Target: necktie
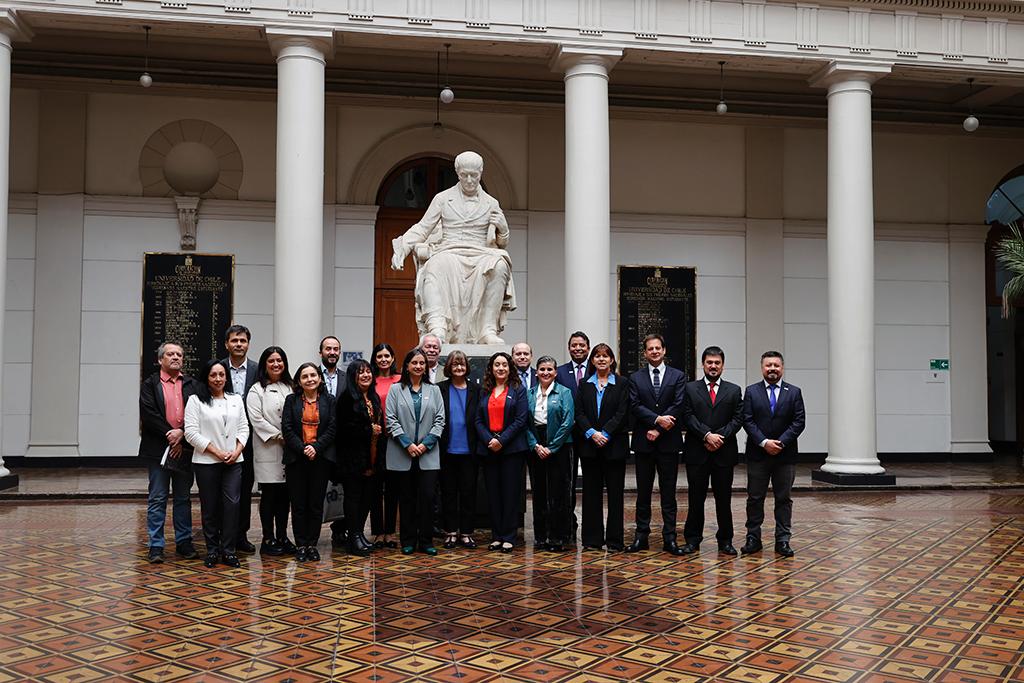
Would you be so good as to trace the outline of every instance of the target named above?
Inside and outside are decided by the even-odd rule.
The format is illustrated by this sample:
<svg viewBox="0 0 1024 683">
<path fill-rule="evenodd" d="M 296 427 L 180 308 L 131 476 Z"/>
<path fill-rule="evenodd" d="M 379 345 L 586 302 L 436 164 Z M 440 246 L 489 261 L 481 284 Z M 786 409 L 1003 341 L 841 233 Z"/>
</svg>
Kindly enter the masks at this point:
<svg viewBox="0 0 1024 683">
<path fill-rule="evenodd" d="M 582 364 L 576 364 L 576 379 L 577 385 L 581 384 L 583 379 L 583 368 Z"/>
<path fill-rule="evenodd" d="M 709 393 L 712 406 L 714 406 L 716 401 L 716 383 L 712 381 L 709 385 Z"/>
<path fill-rule="evenodd" d="M 528 389 L 529 387 L 529 375 L 528 371 L 520 371 L 521 382 L 524 387 Z"/>
<path fill-rule="evenodd" d="M 776 406 L 776 394 L 775 394 L 777 387 L 775 384 L 769 384 L 769 399 L 771 412 L 774 414 Z"/>
<path fill-rule="evenodd" d="M 652 381 L 655 397 L 659 396 L 660 392 L 661 383 L 660 378 L 660 368 L 653 368 L 652 371 L 653 377 Z"/>
</svg>

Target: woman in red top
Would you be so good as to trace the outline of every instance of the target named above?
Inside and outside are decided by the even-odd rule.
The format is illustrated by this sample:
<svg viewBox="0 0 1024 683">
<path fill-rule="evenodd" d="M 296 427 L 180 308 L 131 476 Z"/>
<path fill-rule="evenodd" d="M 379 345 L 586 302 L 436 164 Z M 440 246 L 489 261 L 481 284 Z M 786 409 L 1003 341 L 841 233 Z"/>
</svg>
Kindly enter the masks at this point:
<svg viewBox="0 0 1024 683">
<path fill-rule="evenodd" d="M 372 478 L 370 491 L 369 506 L 374 548 L 396 548 L 398 543 L 390 538 L 395 534 L 398 509 L 399 495 L 395 486 L 390 482 L 385 468 L 376 468 Z M 386 408 L 386 398 L 390 387 L 400 381 L 402 375 L 395 367 L 395 352 L 390 344 L 382 342 L 377 344 L 371 352 L 371 363 L 374 380 L 374 388 L 379 397 L 382 413 Z"/>
<path fill-rule="evenodd" d="M 475 419 L 478 441 L 477 453 L 482 456 L 492 527 L 492 540 L 488 549 L 511 553 L 515 543 L 520 512 L 519 505 L 524 487 L 523 476 L 525 457 L 529 447 L 526 438 L 528 415 L 527 395 L 519 380 L 518 374 L 510 372 L 513 360 L 508 353 L 498 352 L 491 357 L 487 366 Z"/>
</svg>

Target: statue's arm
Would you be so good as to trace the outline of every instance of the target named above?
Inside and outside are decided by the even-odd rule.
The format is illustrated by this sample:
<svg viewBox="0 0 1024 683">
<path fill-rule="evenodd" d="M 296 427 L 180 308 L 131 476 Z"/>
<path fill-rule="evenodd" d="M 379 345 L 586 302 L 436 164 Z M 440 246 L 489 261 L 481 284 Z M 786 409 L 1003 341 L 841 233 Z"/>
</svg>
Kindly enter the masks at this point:
<svg viewBox="0 0 1024 683">
<path fill-rule="evenodd" d="M 495 200 L 490 213 L 489 222 L 493 228 L 494 240 L 497 247 L 504 248 L 508 246 L 510 232 L 507 221 L 502 210 Z"/>
<path fill-rule="evenodd" d="M 439 199 L 439 195 L 435 195 L 422 219 L 409 228 L 404 234 L 392 239 L 393 254 L 392 263 L 392 270 L 402 270 L 407 256 L 415 249 L 416 245 L 425 243 L 440 221 L 442 203 Z"/>
</svg>

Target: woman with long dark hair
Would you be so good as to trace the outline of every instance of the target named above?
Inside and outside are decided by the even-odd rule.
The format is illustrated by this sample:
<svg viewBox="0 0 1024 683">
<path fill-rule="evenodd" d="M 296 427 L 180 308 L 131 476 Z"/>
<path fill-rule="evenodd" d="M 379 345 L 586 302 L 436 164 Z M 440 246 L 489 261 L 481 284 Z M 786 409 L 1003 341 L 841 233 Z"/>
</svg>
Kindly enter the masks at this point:
<svg viewBox="0 0 1024 683">
<path fill-rule="evenodd" d="M 388 475 L 386 468 L 382 467 L 377 469 L 372 479 L 369 504 L 371 528 L 374 548 L 396 548 L 398 543 L 391 538 L 395 534 L 398 509 L 399 492 Z M 390 344 L 382 342 L 373 347 L 371 356 L 375 390 L 379 398 L 382 410 L 384 410 L 389 389 L 401 380 L 401 374 L 396 368 L 396 353 Z"/>
<path fill-rule="evenodd" d="M 576 428 L 582 436 L 576 445 L 582 467 L 583 489 L 581 541 L 585 550 L 597 550 L 606 545 L 609 551 L 621 551 L 624 547 L 624 506 L 625 466 L 628 453 L 628 380 L 615 374 L 617 366 L 614 353 L 608 344 L 602 343 L 593 347 L 588 361 L 587 378 L 579 387 L 575 411 Z M 608 509 L 606 526 L 602 518 L 604 491 L 607 491 Z"/>
<path fill-rule="evenodd" d="M 400 539 L 403 554 L 412 554 L 417 548 L 429 555 L 436 555 L 437 551 L 432 542 L 433 515 L 440 462 L 439 439 L 445 427 L 444 409 L 439 389 L 431 383 L 427 374 L 426 356 L 421 348 L 408 351 L 403 362 L 400 382 L 390 388 L 385 405 L 386 425 L 389 436 L 386 457 L 387 469 L 399 486 L 400 516 Z"/>
<path fill-rule="evenodd" d="M 288 537 L 287 526 L 289 511 L 289 498 L 283 461 L 284 441 L 281 424 L 285 400 L 293 391 L 293 380 L 289 371 L 287 355 L 280 346 L 270 346 L 265 349 L 259 359 L 256 380 L 246 396 L 246 405 L 253 434 L 252 441 L 255 479 L 260 489 L 259 513 L 263 532 L 263 540 L 260 547 L 261 555 L 276 556 L 295 553 L 296 548 Z"/>
<path fill-rule="evenodd" d="M 466 354 L 456 349 L 449 354 L 443 369 L 446 379 L 438 385 L 444 402 L 446 422 L 441 439 L 441 481 L 442 521 L 446 534 L 444 547 L 450 549 L 460 545 L 467 548 L 477 547 L 473 538 L 477 483 L 479 463 L 476 453 L 477 437 L 475 418 L 479 400 L 479 385 L 468 380 L 469 363 Z"/>
<path fill-rule="evenodd" d="M 320 557 L 317 547 L 323 518 L 323 505 L 329 479 L 336 462 L 335 447 L 336 427 L 334 397 L 325 390 L 322 372 L 317 364 L 307 362 L 300 365 L 294 376 L 297 391 L 286 398 L 282 420 L 282 431 L 285 441 L 283 460 L 291 505 L 293 530 L 297 547 L 296 558 L 299 562 L 318 561 Z"/>
<path fill-rule="evenodd" d="M 340 478 L 344 491 L 344 505 L 345 519 L 348 524 L 347 552 L 354 555 L 368 555 L 373 547 L 364 536 L 365 523 L 368 514 L 373 477 L 382 459 L 377 456 L 384 442 L 381 438 L 383 418 L 379 397 L 374 389 L 374 379 L 370 363 L 358 358 L 347 367 L 347 386 L 337 399 L 337 431 L 336 448 Z"/>
<path fill-rule="evenodd" d="M 225 391 L 229 371 L 225 362 L 213 359 L 205 365 L 198 378 L 196 394 L 190 397 L 184 411 L 184 438 L 194 449 L 192 461 L 200 497 L 203 532 L 207 549 L 204 565 L 212 569 L 219 561 L 230 567 L 238 567 L 240 563 L 235 553 L 240 507 L 242 453 L 249 436 L 249 428 L 242 397 Z"/>
<path fill-rule="evenodd" d="M 521 384 L 517 373 L 511 372 L 513 361 L 508 353 L 500 352 L 492 355 L 487 365 L 475 420 L 478 439 L 477 453 L 482 456 L 492 528 L 492 541 L 487 548 L 508 553 L 514 549 L 517 532 L 517 522 L 523 488 L 523 470 L 528 444 L 526 438 L 528 411 L 526 392 Z"/>
</svg>

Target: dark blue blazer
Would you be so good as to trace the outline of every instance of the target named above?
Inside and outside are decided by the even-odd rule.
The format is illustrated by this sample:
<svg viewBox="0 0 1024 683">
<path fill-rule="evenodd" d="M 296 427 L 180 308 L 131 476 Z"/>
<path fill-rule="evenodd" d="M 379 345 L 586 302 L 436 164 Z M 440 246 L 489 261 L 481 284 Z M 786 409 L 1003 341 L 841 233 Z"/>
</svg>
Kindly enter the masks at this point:
<svg viewBox="0 0 1024 683">
<path fill-rule="evenodd" d="M 796 386 L 780 380 L 775 413 L 771 411 L 767 390 L 763 381 L 752 384 L 746 388 L 743 406 L 743 425 L 747 434 L 746 453 L 748 460 L 756 461 L 773 458 L 786 463 L 795 463 L 798 450 L 797 441 L 805 426 L 805 409 L 800 388 Z M 785 445 L 783 451 L 776 456 L 769 456 L 760 445 L 764 439 L 779 440 Z"/>
<path fill-rule="evenodd" d="M 688 380 L 685 372 L 663 364 L 663 376 L 659 393 L 655 395 L 648 367 L 644 367 L 630 375 L 630 411 L 633 427 L 631 446 L 633 451 L 639 453 L 679 453 L 683 447 L 682 433 L 683 399 L 683 388 Z M 655 424 L 656 418 L 663 415 L 675 416 L 676 426 L 669 431 Z M 662 434 L 653 442 L 647 439 L 646 432 L 651 429 L 656 429 Z"/>
<path fill-rule="evenodd" d="M 572 361 L 556 367 L 556 382 L 570 389 L 574 400 L 577 400 L 579 388 L 577 384 Z M 586 368 L 586 363 L 583 364 Z M 587 375 L 585 374 L 584 380 Z"/>
<path fill-rule="evenodd" d="M 500 455 L 504 453 L 525 452 L 529 450 L 526 433 L 529 422 L 529 411 L 526 391 L 521 385 L 506 392 L 504 416 L 504 429 L 496 435 L 503 448 L 495 454 L 486 447 L 494 435 L 489 428 L 488 409 L 487 404 L 491 394 L 481 386 L 475 417 L 475 423 L 478 437 L 477 453 L 481 455 Z"/>
</svg>

